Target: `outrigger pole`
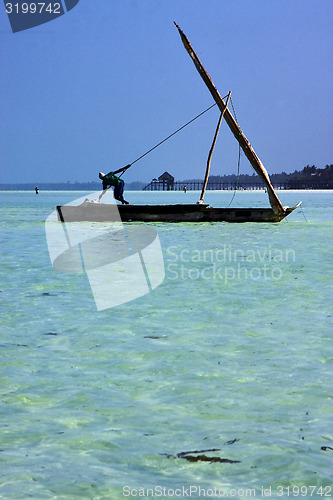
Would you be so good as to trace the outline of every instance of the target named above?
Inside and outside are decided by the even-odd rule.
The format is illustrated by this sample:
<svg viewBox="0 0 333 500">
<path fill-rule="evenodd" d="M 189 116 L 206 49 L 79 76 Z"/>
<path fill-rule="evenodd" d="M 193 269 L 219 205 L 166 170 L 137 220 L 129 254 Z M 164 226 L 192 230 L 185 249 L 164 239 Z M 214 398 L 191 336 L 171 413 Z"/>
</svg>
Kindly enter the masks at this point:
<svg viewBox="0 0 333 500">
<path fill-rule="evenodd" d="M 197 204 L 203 204 L 204 200 L 204 197 L 208 181 L 211 162 L 211 160 L 213 152 L 222 121 L 225 111 L 227 108 L 231 95 L 231 91 L 230 91 L 227 98 L 226 105 L 226 106 L 223 112 L 221 112 L 215 133 L 211 148 L 208 155 L 206 171 L 203 185 L 201 193 L 200 199 Z"/>
<path fill-rule="evenodd" d="M 275 214 L 282 213 L 286 213 L 270 181 L 268 173 L 240 128 L 227 107 L 223 99 L 217 90 L 208 74 L 201 63 L 198 57 L 192 48 L 190 43 L 186 36 L 178 25 L 174 23 L 178 30 L 183 43 L 186 50 L 192 59 L 200 75 L 204 81 L 222 114 L 223 112 L 226 121 L 234 136 L 240 145 L 245 155 L 256 172 L 263 181 L 267 189 L 269 200 Z"/>
</svg>

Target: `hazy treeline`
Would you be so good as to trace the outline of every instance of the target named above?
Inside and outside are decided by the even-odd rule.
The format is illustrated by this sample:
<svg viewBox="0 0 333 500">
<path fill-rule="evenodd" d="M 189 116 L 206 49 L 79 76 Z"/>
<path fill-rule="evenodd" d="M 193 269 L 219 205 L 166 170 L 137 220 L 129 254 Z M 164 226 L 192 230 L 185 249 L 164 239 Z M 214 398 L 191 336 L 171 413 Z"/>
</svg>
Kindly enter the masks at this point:
<svg viewBox="0 0 333 500">
<path fill-rule="evenodd" d="M 333 189 L 333 163 L 320 169 L 313 165 L 304 167 L 300 172 L 296 170 L 292 173 L 283 172 L 278 174 L 271 174 L 270 177 L 273 185 L 283 183 L 287 189 Z M 89 191 L 96 191 L 101 190 L 101 182 L 90 181 L 92 182 L 58 183 L 34 183 L 0 184 L 0 190 L 34 190 L 37 184 L 40 190 L 66 190 Z M 230 175 L 217 175 L 209 177 L 209 182 L 216 183 L 236 183 L 238 177 L 235 173 Z M 260 180 L 254 172 L 252 175 L 246 174 L 240 174 L 238 180 L 240 185 L 254 182 L 257 178 L 260 183 Z M 142 190 L 147 183 L 137 181 L 135 182 L 126 183 L 126 190 Z M 183 183 L 198 182 L 202 182 L 203 179 L 186 179 L 178 181 Z"/>
</svg>

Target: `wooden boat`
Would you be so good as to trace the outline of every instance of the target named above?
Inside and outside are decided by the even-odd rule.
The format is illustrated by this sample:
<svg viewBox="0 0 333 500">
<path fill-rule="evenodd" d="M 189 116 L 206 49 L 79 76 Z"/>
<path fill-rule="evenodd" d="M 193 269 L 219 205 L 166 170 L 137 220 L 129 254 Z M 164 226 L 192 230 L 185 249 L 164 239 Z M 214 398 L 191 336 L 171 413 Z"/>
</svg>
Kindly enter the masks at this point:
<svg viewBox="0 0 333 500">
<path fill-rule="evenodd" d="M 131 205 L 99 204 L 86 202 L 78 206 L 57 206 L 58 219 L 63 222 L 93 221 L 94 222 L 113 222 L 119 220 L 119 215 L 123 222 L 219 222 L 223 221 L 228 222 L 279 222 L 293 211 L 297 207 L 289 208 L 285 208 L 283 212 L 276 213 L 270 208 L 217 208 L 211 207 L 207 204 L 180 204 L 158 205 Z"/>
<path fill-rule="evenodd" d="M 153 205 L 129 205 L 99 204 L 86 201 L 78 206 L 57 206 L 58 219 L 63 222 L 86 221 L 117 221 L 120 217 L 123 222 L 218 222 L 280 222 L 300 205 L 300 203 L 291 208 L 283 207 L 270 181 L 269 175 L 228 108 L 230 91 L 226 103 L 220 95 L 184 33 L 175 22 L 185 48 L 193 61 L 196 68 L 211 94 L 221 113 L 211 149 L 208 157 L 205 178 L 199 202 L 195 204 Z M 263 182 L 268 195 L 271 208 L 215 208 L 204 203 L 204 196 L 209 174 L 211 157 L 223 117 L 228 125 L 250 163 Z"/>
</svg>

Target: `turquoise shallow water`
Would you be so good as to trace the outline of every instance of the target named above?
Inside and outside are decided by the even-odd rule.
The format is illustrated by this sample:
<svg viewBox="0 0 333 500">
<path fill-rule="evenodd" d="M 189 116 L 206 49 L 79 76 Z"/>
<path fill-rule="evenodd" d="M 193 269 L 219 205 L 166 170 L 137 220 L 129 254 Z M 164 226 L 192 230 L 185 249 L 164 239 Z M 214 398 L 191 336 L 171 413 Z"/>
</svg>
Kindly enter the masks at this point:
<svg viewBox="0 0 333 500">
<path fill-rule="evenodd" d="M 62 274 L 52 269 L 45 240 L 45 220 L 57 204 L 67 203 L 85 193 L 76 192 L 1 192 L 1 339 L 0 499 L 123 499 L 131 495 L 220 498 L 219 491 L 235 498 L 264 497 L 262 488 L 271 488 L 271 498 L 285 497 L 322 498 L 332 494 L 332 192 L 280 192 L 283 205 L 293 205 L 303 199 L 303 213 L 299 209 L 280 224 L 153 224 L 161 240 L 166 274 L 164 282 L 150 293 L 124 305 L 97 312 L 86 275 Z M 129 201 L 141 203 L 196 202 L 199 193 L 128 193 Z M 175 457 L 178 452 L 217 449 L 203 454 L 235 461 L 234 463 L 190 461 Z M 265 193 L 239 192 L 233 203 L 236 206 L 267 206 Z M 227 206 L 233 193 L 207 193 L 206 200 L 216 206 Z M 292 487 L 301 488 L 299 495 L 292 495 Z"/>
</svg>

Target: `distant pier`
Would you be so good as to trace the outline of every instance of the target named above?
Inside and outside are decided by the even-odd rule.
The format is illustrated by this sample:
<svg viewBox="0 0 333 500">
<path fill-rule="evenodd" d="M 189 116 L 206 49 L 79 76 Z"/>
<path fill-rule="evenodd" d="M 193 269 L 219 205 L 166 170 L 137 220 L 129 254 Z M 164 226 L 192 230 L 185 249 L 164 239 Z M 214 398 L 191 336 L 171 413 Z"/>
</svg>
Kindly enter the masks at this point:
<svg viewBox="0 0 333 500">
<path fill-rule="evenodd" d="M 203 185 L 203 181 L 191 181 L 187 182 L 183 181 L 175 181 L 171 179 L 162 179 L 154 179 L 142 189 L 146 191 L 183 191 L 186 186 L 186 191 L 202 190 Z M 271 180 L 274 189 L 279 190 L 300 190 L 333 189 L 333 181 L 322 181 L 320 182 L 316 179 L 300 180 L 292 179 L 290 180 L 278 182 Z M 251 182 L 208 182 L 206 190 L 250 190 L 264 190 L 266 186 L 259 180 Z"/>
<path fill-rule="evenodd" d="M 183 191 L 185 186 L 187 191 L 201 190 L 203 186 L 203 181 L 183 182 L 177 181 L 172 183 L 168 183 L 163 181 L 152 181 L 143 188 L 143 190 L 148 191 Z M 206 190 L 235 190 L 236 188 L 239 190 L 264 190 L 264 184 L 260 182 L 247 183 L 225 182 L 208 182 Z M 278 183 L 273 185 L 275 189 L 289 189 L 286 187 L 286 183 Z"/>
</svg>

